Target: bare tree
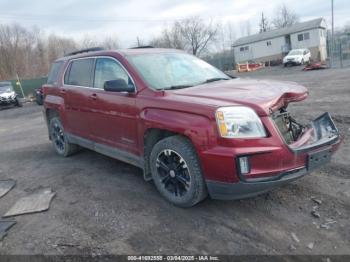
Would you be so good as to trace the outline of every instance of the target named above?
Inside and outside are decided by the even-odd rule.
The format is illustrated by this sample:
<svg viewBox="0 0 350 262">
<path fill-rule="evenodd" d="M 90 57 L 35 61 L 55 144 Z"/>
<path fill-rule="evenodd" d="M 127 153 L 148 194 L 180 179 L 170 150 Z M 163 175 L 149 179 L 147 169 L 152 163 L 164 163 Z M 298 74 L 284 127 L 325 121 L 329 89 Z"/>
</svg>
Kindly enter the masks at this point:
<svg viewBox="0 0 350 262">
<path fill-rule="evenodd" d="M 106 49 L 112 50 L 114 49 L 118 49 L 120 47 L 118 37 L 116 36 L 106 36 L 99 44 L 98 42 L 98 46 L 100 46 Z"/>
<path fill-rule="evenodd" d="M 239 25 L 240 27 L 240 29 L 241 37 L 246 36 L 252 35 L 251 34 L 251 25 L 249 20 L 245 21 L 241 21 Z"/>
<path fill-rule="evenodd" d="M 226 32 L 228 36 L 229 42 L 229 44 L 230 48 L 231 48 L 236 39 L 236 35 L 235 26 L 230 22 L 226 25 L 227 29 L 227 32 Z"/>
<path fill-rule="evenodd" d="M 47 42 L 48 58 L 49 64 L 50 64 L 55 60 L 60 57 L 64 56 L 64 55 L 73 51 L 77 49 L 78 47 L 77 43 L 74 41 L 70 39 L 58 36 L 51 34 L 48 38 Z M 85 44 L 86 43 L 82 44 L 85 45 Z"/>
<path fill-rule="evenodd" d="M 110 49 L 115 49 L 119 47 L 118 37 L 112 35 L 104 38 L 100 41 L 95 41 L 96 37 L 86 35 L 82 40 L 77 42 L 72 39 L 52 34 L 47 37 L 39 28 L 35 27 L 29 29 L 17 24 L 5 25 L 7 24 L 0 24 L 0 80 L 14 79 L 17 73 L 21 78 L 25 77 L 29 78 L 47 75 L 51 63 L 58 58 L 63 56 L 68 53 L 73 51 L 79 49 L 97 46 L 101 46 Z"/>
<path fill-rule="evenodd" d="M 275 11 L 275 16 L 272 22 L 276 29 L 277 28 L 282 28 L 290 26 L 298 22 L 299 20 L 298 16 L 297 15 L 294 11 L 290 9 L 283 3 L 283 4 L 278 7 L 277 8 Z"/>
<path fill-rule="evenodd" d="M 164 28 L 160 36 L 155 38 L 150 41 L 150 45 L 157 47 L 164 48 L 186 49 L 186 44 L 181 31 L 181 26 L 180 28 L 179 24 L 175 23 L 169 28 Z"/>
<path fill-rule="evenodd" d="M 199 55 L 202 51 L 206 49 L 209 43 L 214 42 L 218 31 L 218 26 L 213 24 L 212 21 L 207 24 L 199 17 L 191 17 L 180 22 L 176 22 L 176 24 L 179 28 L 182 36 L 194 55 Z"/>
<path fill-rule="evenodd" d="M 96 47 L 98 46 L 98 42 L 94 36 L 86 34 L 80 42 L 79 44 L 79 48 L 85 49 L 89 48 Z"/>
<path fill-rule="evenodd" d="M 29 30 L 23 27 L 18 24 L 13 24 L 11 25 L 0 25 L 0 76 L 3 78 L 11 78 L 18 74 L 26 75 L 31 76 L 36 72 L 36 68 L 40 66 L 39 65 L 38 57 L 34 57 L 34 53 L 36 50 L 39 40 L 38 32 L 35 29 Z"/>
<path fill-rule="evenodd" d="M 209 45 L 215 42 L 218 32 L 219 26 L 213 22 L 205 23 L 202 18 L 195 16 L 197 17 L 191 17 L 184 20 L 178 21 L 173 24 L 168 28 L 164 28 L 161 34 L 157 37 L 152 39 L 149 44 L 156 47 L 169 48 L 184 49 L 189 51 L 193 54 L 198 56 L 205 50 L 207 49 Z"/>
<path fill-rule="evenodd" d="M 261 19 L 259 25 L 260 29 L 259 31 L 260 33 L 268 31 L 270 29 L 269 27 L 269 23 L 267 18 L 265 17 L 263 11 L 261 14 Z"/>
<path fill-rule="evenodd" d="M 246 23 L 246 31 L 248 36 L 251 35 L 251 24 L 249 20 L 247 20 Z"/>
<path fill-rule="evenodd" d="M 220 52 L 224 52 L 225 51 L 230 50 L 236 38 L 235 28 L 233 24 L 230 22 L 229 22 L 225 24 L 218 24 L 218 30 L 216 38 L 216 42 Z"/>
</svg>

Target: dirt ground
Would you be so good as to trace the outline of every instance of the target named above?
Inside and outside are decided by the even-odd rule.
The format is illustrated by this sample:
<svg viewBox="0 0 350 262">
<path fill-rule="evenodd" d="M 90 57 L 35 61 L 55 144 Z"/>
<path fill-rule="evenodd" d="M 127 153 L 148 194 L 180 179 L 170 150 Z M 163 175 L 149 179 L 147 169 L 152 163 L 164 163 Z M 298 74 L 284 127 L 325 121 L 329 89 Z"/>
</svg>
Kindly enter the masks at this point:
<svg viewBox="0 0 350 262">
<path fill-rule="evenodd" d="M 308 87 L 311 94 L 306 101 L 289 106 L 297 119 L 306 122 L 326 111 L 330 112 L 344 137 L 344 143 L 329 165 L 287 186 L 251 199 L 236 201 L 216 201 L 208 199 L 193 208 L 183 209 L 172 206 L 159 195 L 152 183 L 144 182 L 140 169 L 87 150 L 68 158 L 61 158 L 56 155 L 47 137 L 47 130 L 42 116 L 41 107 L 29 103 L 22 108 L 0 110 L 0 179 L 11 178 L 17 180 L 17 186 L 0 200 L 0 214 L 4 214 L 19 198 L 41 187 L 51 187 L 57 194 L 47 212 L 17 216 L 17 223 L 0 244 L 0 254 L 86 254 L 90 255 L 109 254 L 327 254 L 350 254 L 350 105 L 350 68 L 342 69 L 302 72 L 300 67 L 283 68 L 277 67 L 250 73 L 241 73 L 238 77 L 246 77 L 295 81 Z M 314 206 L 318 206 L 319 219 L 311 215 Z M 323 202 L 319 205 L 313 201 L 313 197 Z M 319 225 L 328 223 L 329 228 L 323 228 Z"/>
</svg>

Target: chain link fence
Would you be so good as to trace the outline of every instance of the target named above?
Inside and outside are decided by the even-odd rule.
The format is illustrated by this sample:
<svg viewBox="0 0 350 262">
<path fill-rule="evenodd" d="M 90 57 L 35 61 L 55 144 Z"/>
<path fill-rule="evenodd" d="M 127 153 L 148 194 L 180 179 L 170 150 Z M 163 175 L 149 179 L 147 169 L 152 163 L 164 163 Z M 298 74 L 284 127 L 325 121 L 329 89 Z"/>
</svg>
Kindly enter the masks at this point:
<svg viewBox="0 0 350 262">
<path fill-rule="evenodd" d="M 332 49 L 332 42 L 330 38 L 328 39 L 327 44 L 329 57 L 330 61 L 330 65 L 334 68 L 339 68 L 346 67 L 350 66 L 350 33 L 346 33 L 348 34 L 344 34 L 336 35 L 334 39 L 334 46 Z"/>
</svg>

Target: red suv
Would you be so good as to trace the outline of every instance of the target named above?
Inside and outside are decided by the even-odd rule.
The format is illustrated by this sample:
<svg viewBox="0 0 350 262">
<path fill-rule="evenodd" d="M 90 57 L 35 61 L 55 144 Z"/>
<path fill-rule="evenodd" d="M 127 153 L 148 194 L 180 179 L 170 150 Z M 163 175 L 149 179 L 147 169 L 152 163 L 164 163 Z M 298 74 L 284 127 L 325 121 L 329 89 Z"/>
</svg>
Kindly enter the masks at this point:
<svg viewBox="0 0 350 262">
<path fill-rule="evenodd" d="M 44 99 L 44 113 L 47 120 L 49 135 L 58 154 L 66 157 L 77 151 L 79 147 L 84 147 L 140 167 L 143 171 L 145 180 L 152 180 L 161 194 L 173 204 L 184 207 L 193 206 L 208 195 L 216 199 L 235 199 L 248 197 L 261 193 L 299 178 L 328 161 L 340 144 L 340 136 L 329 114 L 325 113 L 307 125 L 301 124 L 286 111 L 288 103 L 300 101 L 307 97 L 308 91 L 303 86 L 289 82 L 246 80 L 230 77 L 198 58 L 178 50 L 149 48 L 136 48 L 123 50 L 109 51 L 90 49 L 74 53 L 54 61 L 47 82 L 43 87 Z"/>
</svg>

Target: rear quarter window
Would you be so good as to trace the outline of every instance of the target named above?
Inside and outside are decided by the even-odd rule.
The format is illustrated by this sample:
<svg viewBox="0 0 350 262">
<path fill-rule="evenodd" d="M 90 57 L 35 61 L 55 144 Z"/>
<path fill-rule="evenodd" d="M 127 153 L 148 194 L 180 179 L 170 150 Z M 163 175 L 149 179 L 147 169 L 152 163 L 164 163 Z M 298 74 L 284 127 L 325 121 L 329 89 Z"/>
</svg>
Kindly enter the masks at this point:
<svg viewBox="0 0 350 262">
<path fill-rule="evenodd" d="M 65 84 L 72 85 L 81 86 L 92 87 L 93 69 L 94 63 L 94 59 L 90 58 L 86 58 L 88 59 L 83 59 L 73 60 L 70 65 L 68 69 L 64 78 L 65 80 Z"/>
<path fill-rule="evenodd" d="M 59 73 L 62 66 L 63 62 L 54 62 L 52 65 L 49 73 L 48 76 L 47 84 L 53 84 L 57 83 Z"/>
</svg>

